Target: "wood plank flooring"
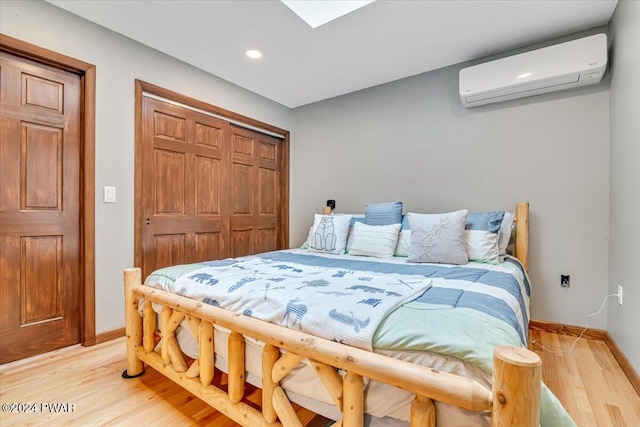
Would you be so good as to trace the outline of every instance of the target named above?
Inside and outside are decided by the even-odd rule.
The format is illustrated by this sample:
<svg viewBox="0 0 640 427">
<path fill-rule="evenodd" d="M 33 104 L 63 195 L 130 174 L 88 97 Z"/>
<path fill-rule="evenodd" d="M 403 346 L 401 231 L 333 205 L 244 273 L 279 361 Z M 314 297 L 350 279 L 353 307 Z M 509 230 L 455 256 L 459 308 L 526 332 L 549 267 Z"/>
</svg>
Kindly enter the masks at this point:
<svg viewBox="0 0 640 427">
<path fill-rule="evenodd" d="M 106 425 L 131 426 L 206 426 L 225 427 L 236 425 L 150 368 L 146 374 L 137 379 L 125 381 L 119 376 L 125 367 L 125 348 L 123 338 L 88 348 L 76 346 L 26 360 L 0 366 L 0 403 L 35 403 L 38 413 L 0 413 L 0 423 L 3 427 L 32 425 L 63 426 L 102 426 Z M 602 341 L 580 340 L 573 353 L 558 355 L 533 348 L 543 358 L 543 379 L 562 402 L 579 426 L 640 426 L 640 399 L 606 346 Z M 558 350 L 570 347 L 574 338 L 541 331 L 531 331 L 531 337 L 549 349 Z M 327 420 L 299 407 L 298 412 L 306 426 L 319 427 L 327 424 Z M 247 391 L 249 402 L 260 402 L 260 391 L 252 388 Z M 54 410 L 40 404 L 57 403 L 67 404 Z M 225 378 L 217 378 L 223 384 Z"/>
<path fill-rule="evenodd" d="M 576 337 L 535 330 L 530 330 L 530 343 L 534 340 L 552 352 L 542 350 L 539 346 L 530 344 L 530 349 L 538 354 L 543 362 L 543 380 L 559 399 L 572 417 L 578 426 L 626 427 L 640 427 L 640 398 L 603 340 L 580 339 L 572 352 L 559 354 L 554 353 L 570 349 Z"/>
</svg>

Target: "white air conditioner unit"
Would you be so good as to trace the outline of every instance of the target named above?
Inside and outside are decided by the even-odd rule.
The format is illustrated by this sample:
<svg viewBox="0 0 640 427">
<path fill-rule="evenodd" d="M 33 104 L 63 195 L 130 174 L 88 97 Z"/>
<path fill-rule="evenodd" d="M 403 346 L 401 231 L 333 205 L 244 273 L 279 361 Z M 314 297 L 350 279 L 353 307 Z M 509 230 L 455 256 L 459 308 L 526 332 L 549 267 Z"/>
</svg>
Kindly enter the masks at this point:
<svg viewBox="0 0 640 427">
<path fill-rule="evenodd" d="M 607 36 L 602 33 L 583 38 L 465 68 L 459 71 L 459 92 L 462 103 L 465 108 L 509 100 L 596 83 L 602 79 L 607 65 Z"/>
</svg>

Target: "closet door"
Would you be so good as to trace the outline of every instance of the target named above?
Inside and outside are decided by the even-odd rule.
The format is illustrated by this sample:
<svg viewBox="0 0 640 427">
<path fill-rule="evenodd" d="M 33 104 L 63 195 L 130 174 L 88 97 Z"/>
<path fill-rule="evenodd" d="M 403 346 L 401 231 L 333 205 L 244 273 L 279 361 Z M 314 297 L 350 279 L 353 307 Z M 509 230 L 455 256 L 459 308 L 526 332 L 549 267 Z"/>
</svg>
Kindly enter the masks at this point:
<svg viewBox="0 0 640 427">
<path fill-rule="evenodd" d="M 280 224 L 279 207 L 281 203 L 281 140 L 253 131 L 235 126 L 231 126 L 231 202 L 228 206 L 230 219 L 231 256 L 235 257 L 274 250 L 281 248 L 279 224 Z"/>
<path fill-rule="evenodd" d="M 145 277 L 154 270 L 166 266 L 234 257 L 286 248 L 287 234 L 280 217 L 287 211 L 286 156 L 282 140 L 230 124 L 225 120 L 169 102 L 142 95 L 136 150 L 136 258 L 140 263 Z"/>
<path fill-rule="evenodd" d="M 228 218 L 223 215 L 223 205 L 228 204 L 230 140 L 230 126 L 226 121 L 155 99 L 143 96 L 142 115 L 142 143 L 138 152 L 141 157 L 141 171 L 136 172 L 141 181 L 137 194 L 138 218 L 142 247 L 142 267 L 144 277 L 156 269 L 171 265 L 226 258 L 230 255 Z"/>
</svg>

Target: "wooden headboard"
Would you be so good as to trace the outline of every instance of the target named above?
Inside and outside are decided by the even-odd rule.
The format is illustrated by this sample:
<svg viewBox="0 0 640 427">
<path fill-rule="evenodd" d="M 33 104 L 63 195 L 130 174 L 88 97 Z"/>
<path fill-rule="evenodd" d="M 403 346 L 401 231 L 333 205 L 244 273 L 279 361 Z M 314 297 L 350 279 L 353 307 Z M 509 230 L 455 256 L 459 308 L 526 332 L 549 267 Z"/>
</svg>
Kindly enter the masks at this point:
<svg viewBox="0 0 640 427">
<path fill-rule="evenodd" d="M 515 249 L 514 256 L 520 260 L 520 261 L 528 272 L 528 251 L 529 213 L 529 202 L 521 202 L 516 203 L 515 218 Z"/>
</svg>

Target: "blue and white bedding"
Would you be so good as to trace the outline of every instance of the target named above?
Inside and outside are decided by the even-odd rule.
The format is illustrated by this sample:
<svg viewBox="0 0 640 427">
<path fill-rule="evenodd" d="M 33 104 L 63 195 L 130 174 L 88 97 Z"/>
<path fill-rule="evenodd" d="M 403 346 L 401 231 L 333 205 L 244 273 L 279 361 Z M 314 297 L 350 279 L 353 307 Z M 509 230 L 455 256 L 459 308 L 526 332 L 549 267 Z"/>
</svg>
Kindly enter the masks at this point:
<svg viewBox="0 0 640 427">
<path fill-rule="evenodd" d="M 268 253 L 236 259 L 170 267 L 156 271 L 147 278 L 145 284 L 206 302 L 255 317 L 269 316 L 274 323 L 366 348 L 371 347 L 377 352 L 396 355 L 408 361 L 420 354 L 430 354 L 447 361 L 459 361 L 483 383 L 490 387 L 493 348 L 498 345 L 526 346 L 529 312 L 530 285 L 526 274 L 517 260 L 511 257 L 501 264 L 470 263 L 462 266 L 407 263 L 405 258 L 382 259 L 312 253 L 298 249 Z M 541 426 L 573 426 L 572 421 L 553 394 L 543 385 L 541 417 Z M 367 412 L 379 417 L 394 413 L 394 408 L 382 408 L 393 400 L 385 388 L 385 396 L 374 403 L 367 403 Z M 324 327 L 330 323 L 341 324 L 345 328 L 313 333 L 309 328 L 314 323 Z M 311 321 L 309 306 L 329 314 L 320 320 Z M 475 414 L 474 425 L 488 425 L 487 414 Z M 361 333 L 366 330 L 368 343 L 360 340 L 360 333 L 348 335 L 348 331 L 355 332 L 356 324 Z M 343 303 L 344 293 L 353 293 L 355 297 L 350 303 Z M 311 302 L 303 302 L 308 311 L 293 307 L 301 304 L 304 298 L 311 298 Z M 398 399 L 410 405 L 410 395 Z M 273 305 L 271 299 L 277 298 L 281 303 Z M 229 274 L 230 283 L 224 280 L 224 274 Z M 256 297 L 251 302 L 244 297 Z M 409 414 L 404 409 L 397 414 Z M 272 277 L 265 274 L 272 269 Z M 438 407 L 439 415 L 445 408 Z M 410 283 L 411 289 L 401 283 Z M 361 322 L 370 319 L 366 326 Z M 207 293 L 215 289 L 215 294 Z"/>
<path fill-rule="evenodd" d="M 432 280 L 424 275 L 412 275 L 371 271 L 348 265 L 336 268 L 326 266 L 326 258 L 300 255 L 271 253 L 234 260 L 215 262 L 182 276 L 176 280 L 172 291 L 180 295 L 205 302 L 231 311 L 303 331 L 312 335 L 372 351 L 372 338 L 380 322 L 401 305 L 422 295 L 431 285 Z"/>
</svg>

